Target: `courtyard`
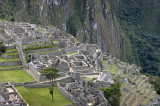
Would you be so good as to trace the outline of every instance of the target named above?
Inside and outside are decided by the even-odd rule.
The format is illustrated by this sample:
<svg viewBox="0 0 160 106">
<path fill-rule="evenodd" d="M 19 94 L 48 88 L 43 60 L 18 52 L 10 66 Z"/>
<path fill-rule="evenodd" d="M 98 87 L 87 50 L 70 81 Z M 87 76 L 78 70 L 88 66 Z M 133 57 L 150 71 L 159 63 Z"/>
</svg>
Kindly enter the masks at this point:
<svg viewBox="0 0 160 106">
<path fill-rule="evenodd" d="M 52 101 L 51 95 L 49 93 L 49 89 L 47 88 L 25 88 L 22 86 L 18 86 L 20 87 L 15 87 L 19 90 L 18 91 L 23 97 L 30 106 L 65 106 L 69 104 L 72 104 L 72 102 L 68 100 L 65 96 L 58 91 L 57 87 L 54 87 L 54 94 L 53 94 L 54 96 L 53 97 L 54 101 Z"/>
</svg>

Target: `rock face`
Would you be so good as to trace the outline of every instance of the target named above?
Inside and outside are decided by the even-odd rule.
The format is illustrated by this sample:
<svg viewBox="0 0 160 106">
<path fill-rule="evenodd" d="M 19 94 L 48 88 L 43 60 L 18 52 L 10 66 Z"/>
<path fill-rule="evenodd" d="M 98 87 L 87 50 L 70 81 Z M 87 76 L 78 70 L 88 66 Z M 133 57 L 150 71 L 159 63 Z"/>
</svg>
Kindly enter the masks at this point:
<svg viewBox="0 0 160 106">
<path fill-rule="evenodd" d="M 5 0 L 4 3 L 5 4 L 12 8 L 14 14 L 13 15 L 16 21 L 22 21 L 43 25 L 52 25 L 56 26 L 62 30 L 70 33 L 75 36 L 79 41 L 87 43 L 95 43 L 99 45 L 102 49 L 104 51 L 108 53 L 110 53 L 114 56 L 119 58 L 122 57 L 126 57 L 131 54 L 127 51 L 132 51 L 131 48 L 129 40 L 126 38 L 121 30 L 114 14 L 110 9 L 110 6 L 107 0 L 24 0 L 13 0 L 11 4 L 10 0 Z M 8 7 L 3 7 L 6 8 Z M 20 8 L 22 9 L 17 9 Z"/>
</svg>

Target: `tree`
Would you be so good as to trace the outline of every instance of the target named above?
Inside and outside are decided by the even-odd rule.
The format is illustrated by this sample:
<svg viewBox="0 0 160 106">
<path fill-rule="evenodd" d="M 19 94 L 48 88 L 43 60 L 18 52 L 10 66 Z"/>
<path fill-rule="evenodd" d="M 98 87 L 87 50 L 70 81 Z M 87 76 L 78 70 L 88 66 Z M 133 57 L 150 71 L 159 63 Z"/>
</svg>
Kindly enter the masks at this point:
<svg viewBox="0 0 160 106">
<path fill-rule="evenodd" d="M 105 88 L 106 87 L 100 89 L 104 92 L 105 99 L 106 98 L 107 99 L 110 105 L 115 106 L 119 106 L 120 102 L 121 93 L 120 90 L 120 82 L 116 80 L 115 83 L 112 84 L 111 87 Z"/>
<path fill-rule="evenodd" d="M 0 54 L 1 56 L 3 52 L 4 53 L 6 51 L 6 47 L 4 45 L 0 44 Z"/>
<path fill-rule="evenodd" d="M 52 96 L 52 102 L 53 100 L 53 96 L 54 88 L 50 87 L 52 88 L 49 88 L 49 92 Z"/>
<path fill-rule="evenodd" d="M 55 83 L 55 79 L 59 76 L 61 75 L 58 74 L 59 70 L 54 67 L 50 67 L 52 68 L 47 68 L 42 71 L 41 70 L 41 75 L 46 77 L 46 78 L 50 80 L 50 82 L 52 85 L 53 86 L 54 86 L 53 81 L 53 79 Z"/>
</svg>

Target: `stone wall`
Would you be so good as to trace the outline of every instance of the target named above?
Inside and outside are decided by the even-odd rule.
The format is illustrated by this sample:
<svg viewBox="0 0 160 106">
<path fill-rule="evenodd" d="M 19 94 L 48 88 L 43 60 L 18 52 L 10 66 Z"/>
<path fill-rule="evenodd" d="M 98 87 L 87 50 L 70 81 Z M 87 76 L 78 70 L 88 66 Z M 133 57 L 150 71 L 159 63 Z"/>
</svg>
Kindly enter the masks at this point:
<svg viewBox="0 0 160 106">
<path fill-rule="evenodd" d="M 75 101 L 73 96 L 62 87 L 61 87 L 59 83 L 57 81 L 57 86 L 58 90 L 70 100 L 74 103 Z"/>
<path fill-rule="evenodd" d="M 28 68 L 29 67 L 27 63 L 25 58 L 25 54 L 23 53 L 22 46 L 22 41 L 23 40 L 19 39 L 16 41 L 17 45 L 16 48 L 18 52 L 20 58 L 22 62 L 22 64 L 24 68 Z"/>
<path fill-rule="evenodd" d="M 19 60 L 15 61 L 10 61 L 4 62 L 0 62 L 0 66 L 4 66 L 2 67 L 9 66 L 17 66 L 22 64 L 23 63 Z"/>
<path fill-rule="evenodd" d="M 14 68 L 1 69 L 0 70 L 0 71 L 4 71 L 13 70 L 18 70 L 23 68 L 21 65 L 20 67 Z"/>
<path fill-rule="evenodd" d="M 23 86 L 27 84 L 36 84 L 37 82 L 38 81 L 35 81 L 31 82 L 27 82 L 15 83 L 12 85 L 17 86 Z"/>
<path fill-rule="evenodd" d="M 10 59 L 17 58 L 20 56 L 16 55 L 4 55 L 2 56 L 6 59 Z"/>
<path fill-rule="evenodd" d="M 57 56 L 59 56 L 64 52 L 60 51 L 58 52 L 54 52 L 44 53 L 32 54 L 33 58 L 36 58 L 34 59 L 39 60 L 40 59 L 40 55 L 47 55 L 51 58 L 53 58 Z"/>
<path fill-rule="evenodd" d="M 79 49 L 75 46 L 73 47 L 71 47 L 63 49 L 64 53 L 67 54 L 72 53 L 78 50 Z"/>
<path fill-rule="evenodd" d="M 23 86 L 26 88 L 41 88 L 52 87 L 52 85 L 50 84 L 27 84 Z"/>
<path fill-rule="evenodd" d="M 54 47 L 56 48 L 47 48 L 34 50 L 29 50 L 26 52 L 32 52 L 33 53 L 38 52 L 49 51 L 58 50 L 58 47 Z"/>
</svg>

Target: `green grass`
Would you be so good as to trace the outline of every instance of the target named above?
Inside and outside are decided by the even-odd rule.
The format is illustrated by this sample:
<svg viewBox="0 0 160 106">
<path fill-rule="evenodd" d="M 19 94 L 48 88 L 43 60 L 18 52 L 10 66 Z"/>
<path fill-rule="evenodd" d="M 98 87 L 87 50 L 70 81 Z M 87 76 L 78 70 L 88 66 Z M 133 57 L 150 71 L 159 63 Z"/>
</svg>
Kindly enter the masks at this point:
<svg viewBox="0 0 160 106">
<path fill-rule="evenodd" d="M 111 65 L 109 64 L 108 63 L 106 71 L 107 70 L 108 71 Z"/>
<path fill-rule="evenodd" d="M 0 69 L 7 69 L 14 68 L 23 67 L 20 65 L 18 66 L 14 66 L 4 67 L 0 67 Z"/>
<path fill-rule="evenodd" d="M 26 101 L 30 106 L 66 106 L 68 104 L 72 104 L 72 102 L 68 100 L 65 96 L 58 91 L 57 87 L 54 87 L 54 95 L 53 97 L 54 101 L 52 101 L 51 96 L 49 93 L 49 89 L 47 88 L 25 88 L 22 86 L 18 86 L 20 87 L 15 87 L 17 88 L 19 92 Z"/>
<path fill-rule="evenodd" d="M 126 87 L 126 83 L 124 82 L 122 83 L 121 84 L 120 89 L 124 89 L 122 88 Z"/>
<path fill-rule="evenodd" d="M 121 69 L 117 69 L 115 74 L 119 75 Z M 128 74 L 127 73 L 127 75 L 128 75 Z"/>
<path fill-rule="evenodd" d="M 103 60 L 103 64 L 106 65 L 108 64 L 108 60 L 104 59 Z"/>
<path fill-rule="evenodd" d="M 67 54 L 71 56 L 79 53 L 77 52 L 79 51 L 74 51 L 76 52 L 74 52 Z"/>
<path fill-rule="evenodd" d="M 34 81 L 34 79 L 30 76 L 22 69 L 23 70 L 18 70 L 4 71 L 0 71 L 0 82 L 1 82 L 12 81 L 10 82 L 14 81 L 16 83 L 23 82 L 27 82 Z"/>
<path fill-rule="evenodd" d="M 18 55 L 18 52 L 14 52 L 16 53 L 5 53 L 4 55 L 8 56 L 11 55 Z"/>
<path fill-rule="evenodd" d="M 111 74 L 115 74 L 114 69 L 115 71 L 116 66 L 114 65 L 112 65 L 110 69 Z"/>
<path fill-rule="evenodd" d="M 51 45 L 39 46 L 30 47 L 23 49 L 24 52 L 30 50 L 35 50 L 47 48 L 55 48 L 56 47 L 55 43 L 54 45 L 49 46 Z"/>
<path fill-rule="evenodd" d="M 121 75 L 121 77 L 127 77 L 128 75 L 129 74 L 125 74 Z"/>
<path fill-rule="evenodd" d="M 39 45 L 37 43 L 34 43 L 30 44 L 26 44 L 22 46 L 28 47 L 26 46 L 31 46 L 36 45 L 34 46 Z M 39 44 L 44 44 L 44 42 L 40 42 Z"/>
<path fill-rule="evenodd" d="M 53 44 L 58 44 L 60 42 L 58 41 L 52 41 Z"/>
<path fill-rule="evenodd" d="M 36 52 L 35 52 L 31 54 L 35 54 L 46 53 L 55 52 L 59 52 L 61 50 L 51 50 L 53 51 L 48 51 Z"/>
<path fill-rule="evenodd" d="M 0 58 L 0 62 L 3 62 L 14 61 L 20 60 L 20 58 L 8 59 Z"/>
<path fill-rule="evenodd" d="M 10 50 L 6 50 L 6 52 L 16 52 L 18 50 L 16 49 L 8 49 Z"/>
</svg>

